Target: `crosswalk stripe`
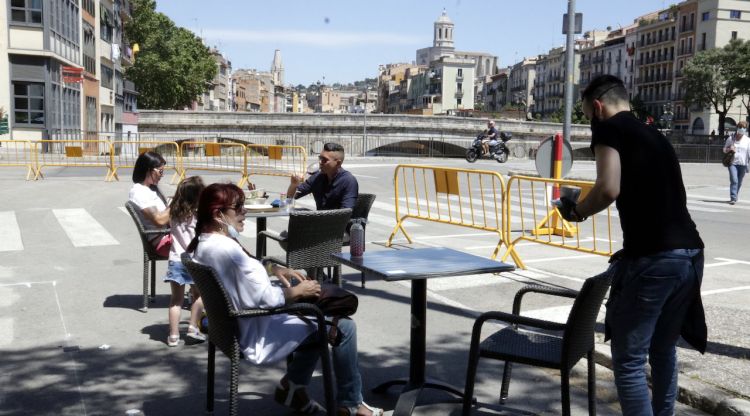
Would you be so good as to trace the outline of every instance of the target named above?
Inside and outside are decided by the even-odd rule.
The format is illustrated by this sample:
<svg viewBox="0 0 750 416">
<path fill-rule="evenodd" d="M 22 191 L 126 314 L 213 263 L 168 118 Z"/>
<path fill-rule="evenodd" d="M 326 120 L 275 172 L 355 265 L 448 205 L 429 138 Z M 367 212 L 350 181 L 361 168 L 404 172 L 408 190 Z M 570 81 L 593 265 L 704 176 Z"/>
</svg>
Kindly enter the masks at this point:
<svg viewBox="0 0 750 416">
<path fill-rule="evenodd" d="M 19 251 L 24 249 L 23 243 L 20 231 L 14 211 L 0 211 L 0 237 L 0 252 L 7 251 Z"/>
<path fill-rule="evenodd" d="M 75 209 L 53 209 L 53 213 L 67 235 L 74 247 L 84 247 L 114 245 L 120 244 L 112 235 L 83 208 L 77 208 Z"/>
<path fill-rule="evenodd" d="M 719 213 L 729 212 L 729 210 L 710 208 L 703 207 L 693 204 L 691 200 L 690 202 L 687 203 L 687 207 L 689 211 L 698 211 L 702 212 Z"/>
</svg>

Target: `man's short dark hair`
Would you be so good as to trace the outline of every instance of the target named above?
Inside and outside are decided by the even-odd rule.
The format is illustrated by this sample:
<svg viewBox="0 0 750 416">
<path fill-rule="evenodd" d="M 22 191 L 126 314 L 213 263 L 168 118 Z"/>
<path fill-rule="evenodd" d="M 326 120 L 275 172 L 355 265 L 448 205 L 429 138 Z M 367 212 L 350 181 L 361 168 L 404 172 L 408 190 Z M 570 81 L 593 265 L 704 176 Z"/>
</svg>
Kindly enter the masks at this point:
<svg viewBox="0 0 750 416">
<path fill-rule="evenodd" d="M 609 102 L 624 101 L 629 101 L 627 91 L 622 80 L 615 76 L 611 75 L 602 75 L 593 79 L 581 94 L 582 101 L 590 101 L 597 100 Z"/>
<path fill-rule="evenodd" d="M 335 152 L 339 153 L 340 157 L 340 160 L 343 161 L 345 153 L 344 148 L 343 146 L 337 143 L 331 142 L 327 142 L 329 143 L 325 143 L 323 147 L 323 151 L 331 152 Z"/>
</svg>

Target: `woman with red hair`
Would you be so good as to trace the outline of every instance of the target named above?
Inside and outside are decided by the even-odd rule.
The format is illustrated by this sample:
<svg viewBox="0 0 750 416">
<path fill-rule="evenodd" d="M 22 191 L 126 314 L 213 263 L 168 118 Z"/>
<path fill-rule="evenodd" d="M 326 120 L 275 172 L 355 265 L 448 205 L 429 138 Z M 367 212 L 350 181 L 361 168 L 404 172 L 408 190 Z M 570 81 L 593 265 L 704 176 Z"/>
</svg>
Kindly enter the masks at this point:
<svg viewBox="0 0 750 416">
<path fill-rule="evenodd" d="M 272 283 L 264 266 L 244 250 L 237 240 L 240 232 L 244 230 L 245 211 L 244 206 L 245 193 L 234 184 L 211 184 L 201 194 L 197 213 L 196 236 L 188 247 L 195 261 L 214 268 L 234 307 L 239 310 L 253 308 L 276 308 L 304 297 L 320 295 L 320 284 L 296 271 L 274 265 L 270 271 L 278 280 L 279 285 Z M 300 413 L 314 414 L 325 409 L 309 396 L 306 391 L 320 354 L 313 348 L 297 348 L 316 343 L 314 324 L 303 320 L 295 315 L 272 315 L 239 320 L 239 343 L 246 359 L 256 364 L 268 364 L 285 359 L 290 353 L 295 352 L 286 372 L 275 392 L 276 401 Z M 351 319 L 341 319 L 338 324 L 341 335 L 341 342 L 333 348 L 333 365 L 337 383 L 337 399 L 341 415 L 380 416 L 383 411 L 366 405 L 362 397 L 362 384 L 358 366 L 356 327 Z"/>
</svg>

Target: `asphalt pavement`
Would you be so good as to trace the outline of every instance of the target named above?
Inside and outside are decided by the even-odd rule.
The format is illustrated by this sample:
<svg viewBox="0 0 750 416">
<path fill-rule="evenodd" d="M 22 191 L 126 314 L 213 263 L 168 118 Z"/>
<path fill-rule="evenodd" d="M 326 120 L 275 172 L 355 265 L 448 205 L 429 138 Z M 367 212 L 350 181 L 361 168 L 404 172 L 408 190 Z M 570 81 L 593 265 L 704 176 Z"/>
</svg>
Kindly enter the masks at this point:
<svg viewBox="0 0 750 416">
<path fill-rule="evenodd" d="M 169 415 L 202 414 L 205 402 L 206 344 L 166 347 L 168 286 L 160 281 L 166 264 L 157 265 L 157 297 L 147 313 L 140 312 L 142 275 L 141 244 L 133 224 L 123 207 L 131 184 L 127 170 L 121 173 L 119 182 L 104 182 L 105 171 L 97 169 L 49 168 L 41 181 L 25 181 L 23 169 L 0 167 L 0 355 L 0 415 Z M 677 415 L 749 415 L 746 399 L 750 398 L 750 331 L 747 324 L 750 259 L 746 243 L 750 224 L 750 195 L 744 190 L 737 205 L 728 205 L 728 173 L 721 165 L 686 164 L 682 166 L 688 193 L 688 205 L 707 246 L 703 294 L 709 329 L 709 351 L 703 356 L 683 345 L 679 347 L 681 402 Z M 529 268 L 508 273 L 437 279 L 428 282 L 428 375 L 463 387 L 472 322 L 479 313 L 490 310 L 510 311 L 514 293 L 527 282 L 578 289 L 584 279 L 605 270 L 607 258 L 525 242 L 517 248 Z M 407 375 L 410 284 L 370 280 L 365 290 L 359 286 L 359 272 L 344 268 L 345 285 L 360 296 L 360 307 L 355 317 L 359 330 L 360 363 L 367 402 L 392 411 L 398 395 L 395 388 L 387 394 L 372 394 L 368 390 L 385 380 Z M 504 408 L 496 407 L 503 363 L 482 360 L 477 378 L 475 415 L 560 414 L 560 381 L 557 372 L 518 365 L 514 369 L 509 399 Z M 400 162 L 532 173 L 532 161 L 512 159 L 506 164 L 484 161 L 471 165 L 462 160 L 373 158 L 349 158 L 345 164 L 359 179 L 360 190 L 378 195 L 367 229 L 367 250 L 382 250 L 396 222 L 393 210 L 393 169 Z M 497 238 L 490 233 L 450 225 L 413 221 L 404 225 L 416 242 L 409 244 L 399 235 L 395 247 L 445 246 L 489 257 Z M 273 401 L 273 387 L 283 374 L 283 364 L 261 367 L 242 365 L 240 372 L 240 414 L 272 415 L 289 414 Z M 609 344 L 597 343 L 597 415 L 620 414 L 608 364 Z M 531 316 L 564 321 L 570 302 L 530 297 L 524 311 Z M 414 414 L 459 414 L 459 407 L 442 393 L 429 392 Z M 584 361 L 576 367 L 572 383 L 573 415 L 587 414 L 586 370 Z M 217 361 L 217 415 L 227 410 L 228 360 L 219 354 Z M 252 180 L 273 194 L 287 190 L 284 178 L 259 177 Z M 571 176 L 593 179 L 595 166 L 590 162 L 575 162 Z M 253 225 L 250 220 L 241 242 L 254 250 Z M 207 183 L 240 179 L 228 174 L 206 174 Z M 310 389 L 313 395 L 322 399 L 320 375 L 317 371 Z M 269 229 L 280 231 L 286 227 L 285 219 L 269 219 Z M 165 181 L 160 187 L 169 196 L 175 187 Z M 269 243 L 269 255 L 281 250 Z"/>
</svg>

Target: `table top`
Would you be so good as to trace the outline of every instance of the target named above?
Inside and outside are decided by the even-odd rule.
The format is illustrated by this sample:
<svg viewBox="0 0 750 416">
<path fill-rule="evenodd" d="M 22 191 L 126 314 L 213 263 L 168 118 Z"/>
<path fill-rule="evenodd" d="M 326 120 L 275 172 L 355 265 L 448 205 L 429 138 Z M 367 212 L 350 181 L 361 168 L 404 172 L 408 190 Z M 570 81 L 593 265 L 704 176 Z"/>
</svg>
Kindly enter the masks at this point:
<svg viewBox="0 0 750 416">
<path fill-rule="evenodd" d="M 290 211 L 283 210 L 277 207 L 275 207 L 262 210 L 246 210 L 245 217 L 249 218 L 270 217 L 277 217 L 288 216 L 292 213 L 296 211 L 309 211 L 309 209 L 303 208 L 294 208 Z"/>
<path fill-rule="evenodd" d="M 494 273 L 516 270 L 513 265 L 462 252 L 448 248 L 426 248 L 391 250 L 385 250 L 370 252 L 365 252 L 363 256 L 352 258 L 349 252 L 335 253 L 331 255 L 339 262 L 355 269 L 381 278 L 387 281 L 412 280 L 485 273 Z"/>
</svg>

